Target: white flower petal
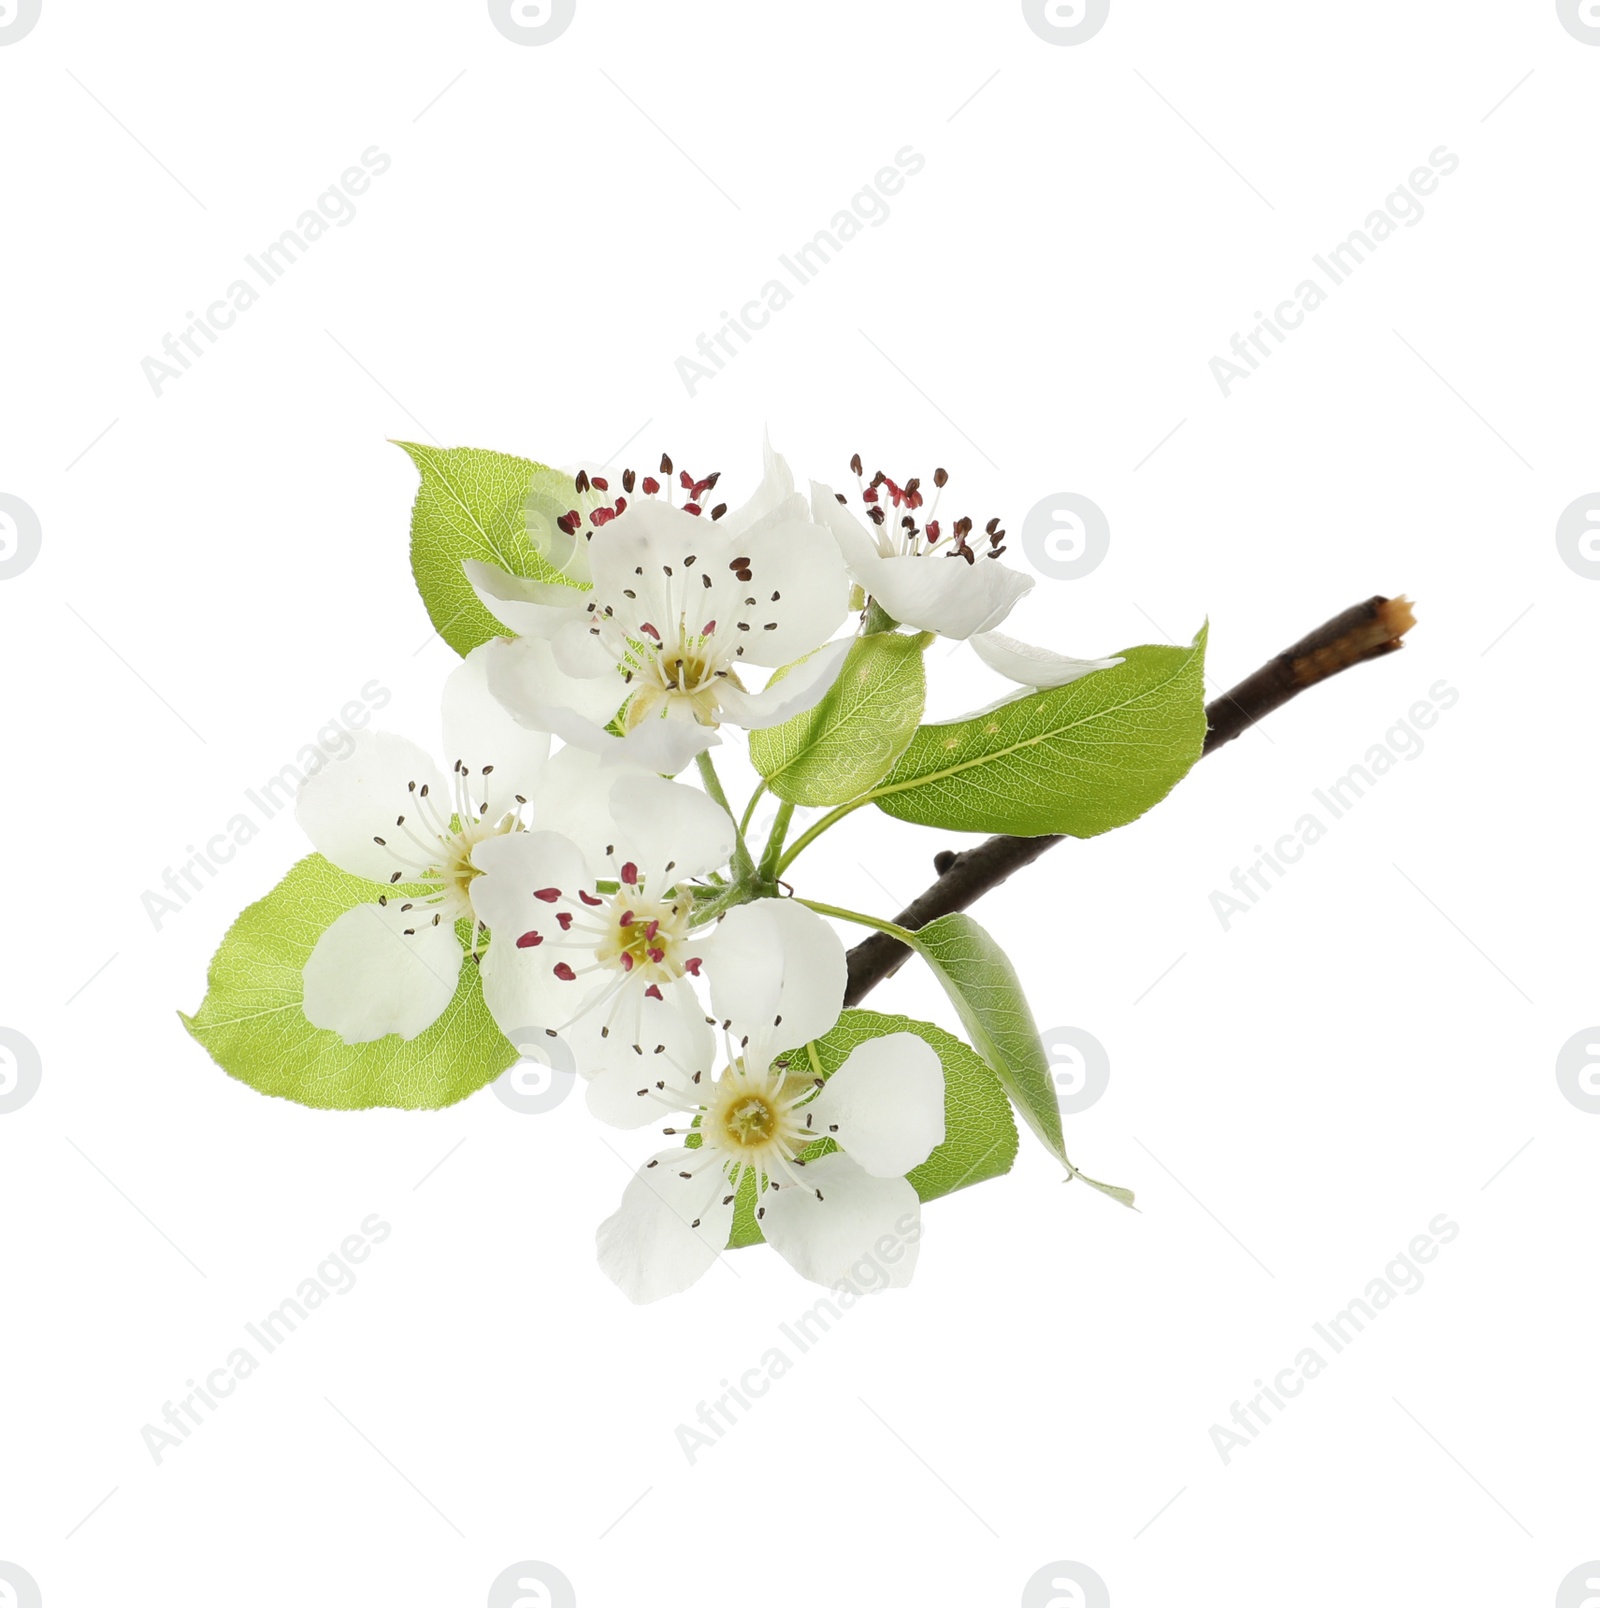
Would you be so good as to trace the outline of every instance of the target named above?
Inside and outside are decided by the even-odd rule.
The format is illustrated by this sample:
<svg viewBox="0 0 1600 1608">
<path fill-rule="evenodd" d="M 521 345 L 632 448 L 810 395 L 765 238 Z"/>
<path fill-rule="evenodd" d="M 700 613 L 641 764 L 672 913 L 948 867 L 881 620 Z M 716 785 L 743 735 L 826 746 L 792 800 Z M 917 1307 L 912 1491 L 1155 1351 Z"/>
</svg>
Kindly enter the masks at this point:
<svg viewBox="0 0 1600 1608">
<path fill-rule="evenodd" d="M 989 558 L 970 563 L 937 549 L 933 553 L 916 556 L 873 557 L 856 570 L 856 579 L 893 619 L 918 629 L 934 631 L 952 639 L 963 639 L 991 630 L 1003 621 L 1018 600 L 1033 588 L 1033 578 Z"/>
<path fill-rule="evenodd" d="M 338 1033 L 348 1043 L 365 1043 L 393 1033 L 410 1040 L 431 1026 L 454 996 L 464 952 L 450 921 L 433 924 L 433 912 L 419 905 L 406 910 L 399 903 L 359 905 L 340 916 L 323 932 L 304 966 L 303 1012 L 312 1025 Z"/>
<path fill-rule="evenodd" d="M 735 841 L 734 823 L 726 811 L 698 789 L 656 777 L 626 775 L 615 783 L 609 794 L 609 813 L 617 825 L 617 857 L 637 864 L 650 897 L 660 897 L 676 881 L 698 877 L 723 866 L 732 854 Z"/>
<path fill-rule="evenodd" d="M 660 1152 L 628 1184 L 617 1212 L 600 1225 L 596 1235 L 600 1267 L 634 1303 L 650 1303 L 688 1288 L 709 1269 L 728 1241 L 734 1210 L 727 1179 L 716 1166 L 705 1165 L 695 1177 L 683 1178 L 702 1153 L 673 1149 Z"/>
<path fill-rule="evenodd" d="M 721 741 L 714 729 L 685 716 L 669 705 L 669 713 L 659 717 L 646 719 L 630 730 L 619 740 L 605 733 L 605 742 L 593 744 L 593 748 L 606 766 L 623 769 L 642 769 L 668 776 L 677 775 L 700 753 L 719 745 Z"/>
<path fill-rule="evenodd" d="M 705 965 L 714 1016 L 730 1022 L 735 1040 L 748 1036 L 753 1046 L 773 1052 L 804 1043 L 831 1030 L 840 1016 L 847 979 L 847 965 L 843 942 L 818 914 L 791 899 L 763 898 L 728 911 L 705 946 Z"/>
<path fill-rule="evenodd" d="M 764 432 L 763 449 L 763 478 L 755 493 L 743 504 L 717 523 L 736 532 L 743 532 L 785 504 L 794 495 L 794 479 L 786 460 L 773 449 L 769 434 Z"/>
<path fill-rule="evenodd" d="M 825 646 L 801 661 L 779 680 L 772 681 L 758 694 L 726 686 L 719 695 L 724 720 L 749 730 L 762 729 L 779 724 L 814 707 L 826 694 L 836 680 L 856 639 L 844 638 Z"/>
<path fill-rule="evenodd" d="M 792 509 L 782 510 L 743 533 L 735 533 L 724 551 L 747 560 L 742 572 L 751 578 L 746 581 L 713 560 L 718 593 L 730 599 L 718 626 L 725 631 L 730 624 L 739 633 L 740 663 L 777 667 L 800 658 L 828 640 L 846 616 L 849 597 L 849 576 L 836 543 L 806 515 L 803 499 L 796 499 Z"/>
<path fill-rule="evenodd" d="M 551 643 L 530 636 L 513 640 L 495 639 L 478 650 L 483 653 L 491 692 L 521 724 L 574 740 L 567 729 L 603 734 L 603 728 L 616 714 L 627 691 L 613 665 L 600 676 L 573 676 L 559 666 Z"/>
<path fill-rule="evenodd" d="M 581 849 L 594 879 L 612 874 L 607 848 L 616 844 L 619 835 L 609 808 L 609 795 L 618 771 L 604 763 L 600 754 L 568 744 L 558 749 L 547 762 L 537 793 L 533 797 L 533 824 L 537 829 L 552 831 L 570 840 Z"/>
<path fill-rule="evenodd" d="M 473 849 L 472 864 L 484 874 L 471 881 L 472 904 L 478 919 L 488 925 L 496 941 L 508 937 L 512 942 L 530 930 L 553 933 L 560 930 L 552 913 L 552 901 L 536 897 L 540 892 L 553 890 L 570 897 L 591 886 L 588 866 L 582 851 L 572 841 L 552 831 L 513 832 L 483 840 Z"/>
<path fill-rule="evenodd" d="M 563 675 L 580 680 L 609 677 L 613 681 L 617 678 L 618 670 L 616 658 L 598 639 L 590 627 L 590 615 L 586 610 L 572 616 L 565 628 L 551 634 L 550 640 L 554 664 Z"/>
<path fill-rule="evenodd" d="M 587 600 L 587 594 L 573 587 L 544 583 L 513 575 L 497 566 L 478 560 L 467 559 L 462 561 L 462 568 L 480 602 L 499 621 L 518 636 L 548 637 L 570 621 L 575 610 L 582 611 Z"/>
<path fill-rule="evenodd" d="M 983 662 L 1006 678 L 1027 687 L 1042 689 L 1062 686 L 1094 671 L 1111 668 L 1123 662 L 1121 657 L 1093 660 L 1076 660 L 992 631 L 971 636 L 971 648 Z"/>
<path fill-rule="evenodd" d="M 629 1047 L 598 1068 L 587 1088 L 590 1112 L 604 1123 L 621 1128 L 634 1128 L 662 1121 L 669 1113 L 694 1110 L 701 1102 L 700 1088 L 709 1084 L 716 1050 L 716 1038 L 691 989 L 666 989 L 669 1011 L 656 1013 L 653 1029 L 662 1035 L 657 1042 L 643 1046 L 642 1056 Z M 694 1073 L 701 1073 L 700 1086 L 694 1082 Z"/>
<path fill-rule="evenodd" d="M 941 1058 L 925 1040 L 912 1033 L 902 1032 L 871 1039 L 857 1046 L 805 1109 L 815 1131 L 828 1134 L 867 1172 L 876 1177 L 900 1177 L 923 1162 L 945 1138 L 945 1082 Z"/>
<path fill-rule="evenodd" d="M 424 868 L 415 863 L 426 856 L 395 825 L 398 816 L 416 813 L 416 796 L 424 786 L 447 819 L 452 791 L 432 759 L 407 739 L 385 732 L 359 732 L 352 735 L 352 749 L 346 758 L 331 761 L 306 779 L 297 795 L 295 817 L 319 853 L 350 874 L 387 885 L 394 871 L 403 869 L 414 879 Z"/>
<path fill-rule="evenodd" d="M 812 517 L 832 534 L 852 575 L 859 581 L 861 568 L 881 555 L 877 539 L 846 505 L 839 502 L 832 488 L 813 480 L 811 484 Z"/>
<path fill-rule="evenodd" d="M 452 765 L 459 761 L 467 769 L 469 793 L 475 802 L 488 804 L 487 819 L 494 822 L 518 808 L 518 803 L 534 797 L 551 747 L 549 734 L 524 727 L 489 690 L 489 667 L 493 642 L 474 649 L 447 678 L 443 695 L 443 736 L 445 757 Z"/>
<path fill-rule="evenodd" d="M 646 623 L 661 641 L 676 627 L 680 613 L 698 608 L 702 575 L 717 575 L 716 557 L 733 549 L 723 546 L 731 537 L 707 517 L 691 515 L 659 498 L 640 497 L 620 516 L 600 529 L 590 544 L 590 560 L 594 583 L 593 600 L 602 613 L 608 609 L 625 634 L 640 641 L 651 634 L 640 629 Z M 704 623 L 697 614 L 691 625 Z"/>
<path fill-rule="evenodd" d="M 787 1184 L 763 1194 L 761 1225 L 765 1239 L 803 1277 L 830 1287 L 846 1279 L 858 1287 L 902 1287 L 910 1283 L 917 1256 L 921 1209 L 915 1189 L 902 1178 L 874 1178 L 843 1153 L 834 1152 L 806 1165 L 801 1173 L 804 1188 Z M 894 1260 L 878 1250 L 880 1240 L 892 1240 L 901 1252 Z"/>
</svg>

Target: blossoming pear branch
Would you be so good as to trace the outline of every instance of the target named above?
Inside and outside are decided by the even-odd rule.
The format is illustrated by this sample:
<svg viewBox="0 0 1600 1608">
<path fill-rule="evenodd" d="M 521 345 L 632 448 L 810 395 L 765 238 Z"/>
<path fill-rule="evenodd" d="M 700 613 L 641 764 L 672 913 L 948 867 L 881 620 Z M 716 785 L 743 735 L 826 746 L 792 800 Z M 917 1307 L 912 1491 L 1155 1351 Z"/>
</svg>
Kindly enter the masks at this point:
<svg viewBox="0 0 1600 1608">
<path fill-rule="evenodd" d="M 981 894 L 1065 836 L 1088 838 L 1132 823 L 1164 798 L 1202 754 L 1319 679 L 1399 645 L 1410 609 L 1380 598 L 1338 617 L 1209 707 L 1203 705 L 1204 628 L 1187 646 L 1139 645 L 1085 659 L 999 631 L 1033 579 L 1006 564 L 1002 522 L 949 513 L 950 475 L 892 477 L 852 459 L 855 499 L 814 480 L 803 493 L 769 442 L 757 486 L 737 508 L 719 496 L 720 473 L 585 466 L 562 471 L 498 453 L 403 444 L 422 477 L 410 530 L 412 574 L 437 631 L 462 658 L 442 687 L 438 758 L 405 735 L 365 731 L 306 777 L 295 812 L 315 851 L 238 918 L 212 962 L 205 1001 L 185 1026 L 230 1075 L 257 1091 L 321 1109 L 442 1108 L 485 1088 L 522 1057 L 580 1077 L 596 1122 L 662 1134 L 595 1235 L 600 1269 L 634 1302 L 681 1293 L 731 1249 L 764 1242 L 805 1279 L 836 1286 L 886 1242 L 899 1250 L 885 1288 L 907 1283 L 916 1264 L 923 1204 L 1008 1172 L 1019 1151 L 1019 1119 L 1064 1174 L 1131 1205 L 1131 1191 L 1088 1178 L 1069 1158 L 1054 1086 L 1028 1003 L 1002 943 L 964 912 Z M 940 857 L 938 881 L 894 921 L 841 904 L 802 880 L 806 849 L 870 805 L 880 818 L 991 836 L 979 848 Z M 963 716 L 928 719 L 924 654 L 940 637 L 965 646 L 1007 689 L 996 703 Z M 932 970 L 962 1030 L 859 1008 L 860 998 L 914 952 Z M 731 803 L 717 751 L 739 743 L 757 782 L 746 803 Z M 836 921 L 872 931 L 847 956 Z M 765 797 L 774 803 L 764 843 L 753 826 Z"/>
</svg>

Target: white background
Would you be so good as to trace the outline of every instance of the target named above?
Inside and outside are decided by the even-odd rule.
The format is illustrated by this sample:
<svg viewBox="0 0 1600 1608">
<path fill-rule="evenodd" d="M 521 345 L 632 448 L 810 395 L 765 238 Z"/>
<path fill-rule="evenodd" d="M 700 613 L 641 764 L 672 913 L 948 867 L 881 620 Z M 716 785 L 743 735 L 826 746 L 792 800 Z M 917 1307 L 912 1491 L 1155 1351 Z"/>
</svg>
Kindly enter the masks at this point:
<svg viewBox="0 0 1600 1608">
<path fill-rule="evenodd" d="M 1114 4 L 1098 36 L 1064 48 L 1037 38 L 1017 5 L 581 1 L 564 35 L 532 49 L 501 37 L 481 4 L 45 4 L 38 27 L 0 52 L 4 211 L 0 488 L 37 512 L 41 554 L 0 586 L 5 881 L 0 1023 L 38 1046 L 42 1087 L 0 1122 L 0 1556 L 30 1571 L 47 1606 L 474 1603 L 519 1559 L 559 1567 L 582 1603 L 1083 1602 L 1028 1580 L 1056 1559 L 1092 1566 L 1116 1603 L 1553 1602 L 1563 1576 L 1599 1553 L 1594 1372 L 1597 1118 L 1562 1096 L 1556 1053 L 1599 1014 L 1591 943 L 1594 567 L 1558 555 L 1560 511 L 1597 488 L 1594 180 L 1600 52 L 1563 29 L 1553 4 Z M 520 1116 L 487 1091 L 444 1113 L 312 1113 L 232 1083 L 181 1030 L 228 922 L 307 849 L 285 813 L 157 931 L 140 901 L 374 678 L 393 693 L 383 722 L 428 743 L 450 663 L 409 582 L 405 534 L 416 473 L 386 437 L 647 465 L 664 449 L 738 498 L 755 482 L 763 423 L 802 474 L 839 478 L 853 450 L 898 476 L 948 466 L 962 508 L 1010 525 L 1054 491 L 1093 497 L 1111 521 L 1110 556 L 1084 579 L 1041 578 L 1014 629 L 1080 655 L 1188 635 L 1209 615 L 1215 688 L 1372 592 L 1414 596 L 1420 623 L 1402 652 L 1320 688 L 1205 764 L 1152 816 L 1108 838 L 1059 848 L 978 911 L 1016 956 L 1042 1024 L 1090 1031 L 1110 1053 L 1110 1090 L 1067 1129 L 1079 1165 L 1139 1191 L 1137 1214 L 1059 1178 L 1029 1139 L 1013 1175 L 932 1205 L 912 1289 L 860 1305 L 691 1467 L 674 1436 L 821 1294 L 766 1251 L 739 1252 L 678 1301 L 636 1310 L 597 1272 L 591 1238 L 648 1142 L 599 1130 L 578 1101 Z M 374 1211 L 394 1232 L 335 1299 L 158 1468 L 139 1433 Z M 140 366 L 373 144 L 393 159 L 358 206 L 159 398 Z M 909 145 L 927 165 L 750 346 L 691 398 L 674 363 Z M 1461 1232 L 1404 1295 L 1226 1467 L 1209 1434 L 1442 1212 Z M 1207 366 L 1443 144 L 1460 168 L 1228 399 Z M 1224 930 L 1210 900 L 1442 680 L 1459 700 L 1271 892 Z M 802 892 L 893 913 L 953 839 L 861 811 L 804 860 Z M 937 661 L 933 708 L 955 714 L 997 690 L 966 654 Z M 950 1022 L 934 987 L 910 969 L 870 1002 Z"/>
</svg>

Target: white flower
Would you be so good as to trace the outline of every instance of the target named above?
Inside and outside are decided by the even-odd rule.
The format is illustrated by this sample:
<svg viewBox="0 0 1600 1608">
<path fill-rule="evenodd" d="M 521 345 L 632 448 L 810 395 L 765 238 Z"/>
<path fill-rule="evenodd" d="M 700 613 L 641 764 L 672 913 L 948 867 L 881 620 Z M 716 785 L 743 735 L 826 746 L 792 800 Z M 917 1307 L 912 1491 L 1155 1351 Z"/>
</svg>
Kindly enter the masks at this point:
<svg viewBox="0 0 1600 1608">
<path fill-rule="evenodd" d="M 1038 690 L 1063 686 L 1093 671 L 1111 668 L 1124 662 L 1121 657 L 1092 660 L 1076 659 L 994 632 L 971 638 L 971 646 L 979 658 L 993 670 L 1026 688 Z"/>
<path fill-rule="evenodd" d="M 619 1059 L 680 1046 L 705 1017 L 690 980 L 701 971 L 703 942 L 691 934 L 691 882 L 726 863 L 736 839 L 729 815 L 702 792 L 652 775 L 608 771 L 609 791 L 587 796 L 588 821 L 571 823 L 567 833 L 536 831 L 509 836 L 477 850 L 477 864 L 487 873 L 474 888 L 477 908 L 493 935 L 481 967 L 485 1003 L 508 1037 L 538 1030 L 569 1043 L 577 1069 L 589 1076 Z"/>
<path fill-rule="evenodd" d="M 396 1034 L 411 1040 L 434 1022 L 455 993 L 464 951 L 454 924 L 471 920 L 474 946 L 483 917 L 477 906 L 484 850 L 524 831 L 522 812 L 546 778 L 570 807 L 582 793 L 586 756 L 548 762 L 549 738 L 515 724 L 488 691 L 481 647 L 451 673 L 443 697 L 444 749 L 453 761 L 448 781 L 425 751 L 398 735 L 374 732 L 355 733 L 351 753 L 309 776 L 297 794 L 296 817 L 318 851 L 342 870 L 373 884 L 374 901 L 346 911 L 322 933 L 304 967 L 304 1013 L 313 1025 L 337 1032 L 350 1044 Z"/>
<path fill-rule="evenodd" d="M 586 591 L 525 581 L 472 561 L 465 568 L 482 602 L 520 638 L 495 646 L 490 684 L 517 718 L 617 763 L 631 763 L 671 775 L 717 741 L 716 727 L 724 722 L 752 729 L 775 725 L 816 704 L 836 678 L 851 641 L 828 642 L 846 614 L 849 583 L 837 545 L 813 522 L 786 464 L 768 445 L 763 485 L 749 503 L 732 515 L 707 518 L 697 500 L 713 483 L 682 477 L 691 500 L 680 508 L 656 496 L 621 494 L 606 506 L 571 510 L 568 522 L 583 535 L 591 587 Z M 743 671 L 789 665 L 795 668 L 759 692 L 745 687 Z M 625 735 L 620 744 L 603 729 L 618 714 Z"/>
<path fill-rule="evenodd" d="M 1033 585 L 1033 578 L 1000 564 L 1006 534 L 996 518 L 986 522 L 982 555 L 971 543 L 973 521 L 962 517 L 946 529 L 937 518 L 937 507 L 948 478 L 943 468 L 935 471 L 936 499 L 924 522 L 918 523 L 924 498 L 917 478 L 900 485 L 879 471 L 868 484 L 860 484 L 860 455 L 851 460 L 871 527 L 864 526 L 840 496 L 821 483 L 812 482 L 813 516 L 834 534 L 854 581 L 896 622 L 970 642 L 982 660 L 1003 675 L 1031 688 L 1060 686 L 1094 670 L 1108 668 L 1122 660 L 1077 660 L 1029 647 L 994 631 Z"/>
<path fill-rule="evenodd" d="M 669 1110 L 692 1113 L 696 1126 L 665 1131 L 697 1135 L 698 1144 L 659 1151 L 626 1187 L 619 1210 L 597 1230 L 601 1268 L 635 1302 L 649 1302 L 684 1290 L 706 1271 L 728 1242 L 738 1191 L 747 1176 L 752 1179 L 763 1237 L 804 1277 L 829 1286 L 841 1280 L 886 1235 L 910 1238 L 904 1219 L 919 1220 L 919 1197 L 904 1176 L 944 1140 L 944 1075 L 938 1056 L 923 1038 L 902 1031 L 860 1044 L 826 1082 L 815 1075 L 803 1049 L 779 1061 L 779 1054 L 827 1033 L 837 1022 L 847 975 L 843 947 L 826 923 L 795 902 L 766 899 L 729 911 L 711 943 L 708 969 L 713 1007 L 723 1024 L 724 1062 L 716 1075 L 715 1035 L 704 1021 L 683 1045 L 610 1067 L 589 1085 L 590 1109 L 620 1126 L 638 1126 Z M 915 1263 L 915 1243 L 893 1267 L 889 1283 L 908 1283 Z M 823 1138 L 840 1148 L 809 1162 L 799 1158 Z"/>
</svg>

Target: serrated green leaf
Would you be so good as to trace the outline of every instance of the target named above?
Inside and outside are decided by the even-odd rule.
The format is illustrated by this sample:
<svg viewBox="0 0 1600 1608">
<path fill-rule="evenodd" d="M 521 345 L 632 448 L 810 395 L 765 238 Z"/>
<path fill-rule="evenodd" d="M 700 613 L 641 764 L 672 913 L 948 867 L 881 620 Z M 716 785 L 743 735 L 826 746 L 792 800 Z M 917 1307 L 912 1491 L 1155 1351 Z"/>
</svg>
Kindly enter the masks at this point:
<svg viewBox="0 0 1600 1608">
<path fill-rule="evenodd" d="M 543 465 L 519 457 L 473 448 L 445 449 L 398 441 L 422 475 L 411 519 L 411 561 L 415 581 L 436 630 L 461 656 L 506 630 L 479 601 L 461 567 L 470 558 L 493 564 L 512 574 L 559 585 L 567 579 L 544 556 L 527 526 L 528 495 L 547 479 L 553 493 L 566 478 Z"/>
<path fill-rule="evenodd" d="M 211 962 L 206 996 L 193 1018 L 179 1014 L 188 1030 L 227 1073 L 259 1091 L 315 1108 L 347 1110 L 379 1106 L 426 1110 L 448 1106 L 491 1082 L 518 1059 L 518 1052 L 498 1030 L 484 1005 L 476 965 L 465 962 L 454 997 L 436 1023 L 409 1042 L 394 1036 L 350 1046 L 336 1033 L 314 1027 L 303 1015 L 303 967 L 319 937 L 339 914 L 375 898 L 375 885 L 341 871 L 317 854 L 297 863 L 273 891 L 239 915 Z"/>
<path fill-rule="evenodd" d="M 798 805 L 834 805 L 856 797 L 884 777 L 914 735 L 926 701 L 923 652 L 931 637 L 881 632 L 863 637 L 854 644 L 834 685 L 815 707 L 778 726 L 750 732 L 749 750 L 752 763 L 778 797 Z"/>
<path fill-rule="evenodd" d="M 1068 1168 L 1070 1174 L 1131 1207 L 1134 1199 L 1131 1190 L 1103 1184 L 1080 1173 L 1067 1156 L 1053 1078 L 1025 992 L 1007 955 L 979 923 L 961 911 L 938 918 L 909 936 L 946 991 L 978 1051 L 997 1076 L 1007 1095 L 1041 1142 Z"/>
<path fill-rule="evenodd" d="M 893 769 L 871 792 L 877 807 L 898 819 L 946 829 L 1029 836 L 1060 834 L 1086 838 L 1133 821 L 1165 796 L 1200 756 L 1206 730 L 1202 673 L 1206 631 L 1188 648 L 1145 646 L 1126 650 L 1122 665 L 1089 674 L 1063 687 L 1028 695 L 966 720 L 921 726 Z"/>
<path fill-rule="evenodd" d="M 828 1035 L 814 1042 L 818 1067 L 825 1078 L 838 1069 L 856 1046 L 870 1039 L 907 1031 L 922 1037 L 939 1055 L 945 1071 L 946 1139 L 922 1164 L 906 1176 L 924 1202 L 1009 1172 L 1018 1150 L 1018 1135 L 1007 1098 L 988 1065 L 964 1043 L 932 1024 L 865 1010 L 846 1010 Z M 761 1242 L 762 1235 L 754 1214 L 754 1181 L 747 1175 L 739 1193 L 729 1245 L 734 1248 Z M 838 1147 L 824 1139 L 802 1153 L 809 1160 Z"/>
<path fill-rule="evenodd" d="M 938 918 L 915 932 L 918 949 L 931 966 L 957 1010 L 975 1048 L 994 1071 L 1008 1095 L 1040 1140 L 1064 1161 L 1066 1157 L 1055 1087 L 1039 1034 L 1021 984 L 1007 954 L 979 923 L 961 911 Z"/>
</svg>

